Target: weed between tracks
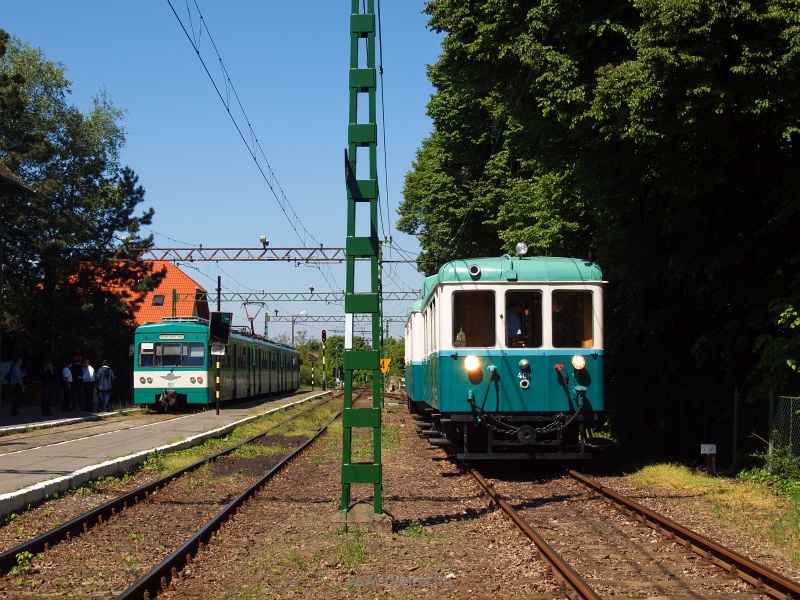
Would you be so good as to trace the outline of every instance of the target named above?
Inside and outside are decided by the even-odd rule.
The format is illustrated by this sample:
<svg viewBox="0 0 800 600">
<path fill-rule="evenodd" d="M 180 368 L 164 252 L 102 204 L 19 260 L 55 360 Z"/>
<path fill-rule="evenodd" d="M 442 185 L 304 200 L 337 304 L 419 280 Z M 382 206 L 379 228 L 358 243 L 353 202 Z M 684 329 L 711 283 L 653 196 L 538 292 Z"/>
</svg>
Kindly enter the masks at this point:
<svg viewBox="0 0 800 600">
<path fill-rule="evenodd" d="M 309 409 L 309 404 L 291 407 L 271 413 L 253 421 L 240 425 L 224 438 L 210 439 L 200 445 L 167 454 L 155 453 L 142 465 L 142 469 L 155 471 L 160 475 L 165 475 L 205 458 L 281 424 L 289 418 Z M 332 401 L 275 429 L 272 433 L 288 436 L 295 435 L 309 437 L 327 422 L 342 407 L 336 401 Z M 249 444 L 237 450 L 234 456 L 245 457 L 267 456 L 279 453 L 284 449 L 273 446 L 266 446 Z"/>
<path fill-rule="evenodd" d="M 352 428 L 351 450 L 353 462 L 373 462 L 373 430 L 369 428 Z M 402 440 L 403 430 L 397 426 L 384 424 L 381 429 L 381 453 L 393 452 L 399 447 Z M 330 426 L 329 431 L 327 454 L 341 457 L 343 440 L 341 423 L 338 421 Z"/>
</svg>

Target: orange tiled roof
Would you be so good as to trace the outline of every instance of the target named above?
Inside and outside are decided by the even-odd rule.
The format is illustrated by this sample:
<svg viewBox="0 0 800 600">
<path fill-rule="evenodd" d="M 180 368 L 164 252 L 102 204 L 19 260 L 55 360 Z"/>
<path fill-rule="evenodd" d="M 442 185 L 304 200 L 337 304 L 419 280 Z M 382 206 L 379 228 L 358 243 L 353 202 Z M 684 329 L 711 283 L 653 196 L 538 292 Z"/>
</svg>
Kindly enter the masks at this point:
<svg viewBox="0 0 800 600">
<path fill-rule="evenodd" d="M 177 292 L 179 300 L 175 306 L 175 316 L 197 316 L 209 319 L 209 309 L 207 299 L 198 299 L 198 293 L 206 294 L 206 290 L 169 261 L 153 261 L 153 272 L 159 272 L 165 268 L 166 274 L 158 287 L 146 294 L 135 316 L 137 324 L 160 322 L 162 317 L 173 316 L 173 289 Z"/>
<path fill-rule="evenodd" d="M 14 188 L 18 191 L 22 190 L 28 192 L 35 193 L 32 189 L 27 186 L 19 177 L 0 160 L 0 188 L 6 187 L 10 188 Z"/>
</svg>

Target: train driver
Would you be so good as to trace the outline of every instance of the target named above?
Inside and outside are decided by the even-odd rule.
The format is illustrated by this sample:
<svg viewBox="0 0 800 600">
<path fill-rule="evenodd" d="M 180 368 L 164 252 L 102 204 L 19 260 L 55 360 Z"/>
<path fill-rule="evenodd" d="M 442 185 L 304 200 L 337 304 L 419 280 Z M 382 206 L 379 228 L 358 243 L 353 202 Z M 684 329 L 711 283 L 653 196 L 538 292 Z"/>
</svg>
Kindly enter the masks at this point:
<svg viewBox="0 0 800 600">
<path fill-rule="evenodd" d="M 522 317 L 524 310 L 524 302 L 522 296 L 518 296 L 510 298 L 506 312 L 506 337 L 508 346 L 522 346 L 524 343 L 522 328 Z"/>
</svg>

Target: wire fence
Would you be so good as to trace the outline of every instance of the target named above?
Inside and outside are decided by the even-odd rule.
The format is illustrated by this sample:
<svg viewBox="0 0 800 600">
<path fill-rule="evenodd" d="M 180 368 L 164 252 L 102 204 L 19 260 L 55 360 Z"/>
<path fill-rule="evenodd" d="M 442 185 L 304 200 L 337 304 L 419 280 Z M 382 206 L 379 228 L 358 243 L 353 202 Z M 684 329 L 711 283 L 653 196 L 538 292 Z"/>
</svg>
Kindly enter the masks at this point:
<svg viewBox="0 0 800 600">
<path fill-rule="evenodd" d="M 640 455 L 668 456 L 693 467 L 700 467 L 706 460 L 704 448 L 714 447 L 716 467 L 730 472 L 759 462 L 758 456 L 770 452 L 773 429 L 778 429 L 778 446 L 787 446 L 791 438 L 794 455 L 800 457 L 800 399 L 794 398 L 794 405 L 783 397 L 751 394 L 746 390 L 711 385 L 702 379 L 675 378 L 665 371 L 654 374 L 650 389 L 644 389 L 620 378 L 607 382 L 606 389 L 609 405 L 608 418 L 610 430 L 625 448 Z"/>
<path fill-rule="evenodd" d="M 793 456 L 800 457 L 800 397 L 779 396 L 770 398 L 770 444 L 769 453 L 771 454 L 775 447 L 784 447 L 790 450 Z"/>
</svg>

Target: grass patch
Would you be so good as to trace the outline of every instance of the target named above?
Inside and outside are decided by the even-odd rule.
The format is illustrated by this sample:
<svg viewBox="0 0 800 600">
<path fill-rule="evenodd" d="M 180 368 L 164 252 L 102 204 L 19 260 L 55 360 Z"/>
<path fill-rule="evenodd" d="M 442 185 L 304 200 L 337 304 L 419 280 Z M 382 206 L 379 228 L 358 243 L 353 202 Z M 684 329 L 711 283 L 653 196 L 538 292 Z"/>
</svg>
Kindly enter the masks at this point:
<svg viewBox="0 0 800 600">
<path fill-rule="evenodd" d="M 373 432 L 371 428 L 355 428 L 352 430 L 351 447 L 352 461 L 357 462 L 367 462 L 373 460 Z M 384 423 L 381 429 L 381 451 L 384 458 L 389 454 L 399 449 L 406 433 L 403 428 L 395 425 L 388 425 Z M 325 449 L 325 456 L 342 457 L 343 436 L 341 420 L 337 420 L 329 426 Z M 324 455 L 316 460 L 324 461 Z"/>
<path fill-rule="evenodd" d="M 412 538 L 418 538 L 426 536 L 426 531 L 424 526 L 420 522 L 415 520 L 411 522 L 408 526 L 401 530 L 403 534 L 407 537 Z"/>
<path fill-rule="evenodd" d="M 288 418 L 308 409 L 310 404 L 293 406 L 267 414 L 260 418 L 238 426 L 225 437 L 210 439 L 199 445 L 165 454 L 154 454 L 142 465 L 142 469 L 153 470 L 164 475 L 187 466 L 279 425 Z M 309 436 L 330 418 L 339 408 L 331 408 L 332 402 L 294 420 L 286 427 L 280 427 L 274 431 L 285 435 L 302 435 L 307 431 Z M 257 451 L 240 449 L 240 456 L 252 456 L 263 455 L 264 447 Z M 299 433 L 293 433 L 295 428 L 290 424 L 296 421 L 301 423 L 296 429 Z M 255 452 L 255 454 L 245 454 L 248 452 Z M 265 454 L 270 454 L 268 449 Z"/>
<path fill-rule="evenodd" d="M 279 445 L 266 446 L 253 444 L 249 444 L 239 448 L 230 456 L 244 458 L 252 458 L 266 456 L 271 456 L 285 453 L 284 447 Z"/>
<path fill-rule="evenodd" d="M 712 477 L 677 464 L 659 464 L 645 467 L 629 477 L 638 484 L 656 490 L 661 496 L 693 498 L 699 509 L 709 512 L 724 526 L 735 526 L 741 528 L 746 534 L 755 538 L 766 536 L 777 547 L 785 551 L 794 564 L 800 564 L 800 493 L 789 497 L 776 495 L 771 487 L 760 482 Z"/>
<path fill-rule="evenodd" d="M 362 540 L 366 532 L 353 531 L 353 532 L 342 533 L 337 535 L 336 544 L 336 561 L 346 570 L 354 568 L 362 564 L 365 560 L 363 544 Z"/>
</svg>

